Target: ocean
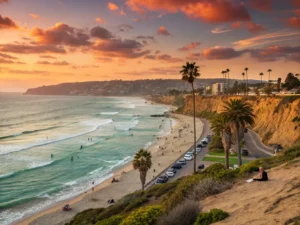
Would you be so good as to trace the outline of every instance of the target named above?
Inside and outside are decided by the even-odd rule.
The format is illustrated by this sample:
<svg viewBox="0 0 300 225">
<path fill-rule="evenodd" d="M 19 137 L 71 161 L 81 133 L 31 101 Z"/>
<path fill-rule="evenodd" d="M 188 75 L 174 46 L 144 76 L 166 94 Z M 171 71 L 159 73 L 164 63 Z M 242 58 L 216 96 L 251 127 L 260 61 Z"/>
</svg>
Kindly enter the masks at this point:
<svg viewBox="0 0 300 225">
<path fill-rule="evenodd" d="M 70 96 L 27 96 L 20 94 L 0 93 L 0 224 L 6 225 L 48 207 L 54 203 L 74 197 L 92 188 L 92 182 L 99 184 L 112 176 L 112 171 L 132 160 L 134 153 L 140 149 L 149 147 L 156 139 L 155 135 L 164 135 L 170 132 L 170 119 L 158 117 L 151 117 L 152 114 L 162 114 L 169 110 L 168 106 L 152 104 L 141 98 L 135 97 L 92 97 Z"/>
</svg>

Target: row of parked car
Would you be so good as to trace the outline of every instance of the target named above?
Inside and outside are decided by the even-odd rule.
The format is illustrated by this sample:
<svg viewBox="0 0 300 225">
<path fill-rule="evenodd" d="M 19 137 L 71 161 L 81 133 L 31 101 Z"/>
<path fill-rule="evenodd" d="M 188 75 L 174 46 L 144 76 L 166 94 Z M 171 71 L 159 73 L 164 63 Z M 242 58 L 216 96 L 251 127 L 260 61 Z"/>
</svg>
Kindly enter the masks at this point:
<svg viewBox="0 0 300 225">
<path fill-rule="evenodd" d="M 181 159 L 174 164 L 166 171 L 165 175 L 162 175 L 157 178 L 155 183 L 158 184 L 165 183 L 168 181 L 169 177 L 174 177 L 176 173 L 176 171 L 182 168 L 187 162 L 185 161 L 189 161 L 194 159 L 194 154 L 193 156 L 194 151 L 195 150 L 191 151 L 190 151 L 185 154 L 184 158 Z M 211 141 L 211 137 L 209 134 L 207 137 L 200 141 L 197 145 L 196 150 L 196 154 L 200 153 L 203 147 L 207 146 L 207 144 Z M 197 168 L 201 170 L 205 168 L 204 164 L 200 164 Z"/>
</svg>

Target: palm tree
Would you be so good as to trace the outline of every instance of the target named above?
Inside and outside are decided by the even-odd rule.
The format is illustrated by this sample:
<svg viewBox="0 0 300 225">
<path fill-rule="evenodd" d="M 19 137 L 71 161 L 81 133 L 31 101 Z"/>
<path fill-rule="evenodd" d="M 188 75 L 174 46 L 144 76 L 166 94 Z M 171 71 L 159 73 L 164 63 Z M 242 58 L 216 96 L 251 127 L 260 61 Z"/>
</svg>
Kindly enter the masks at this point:
<svg viewBox="0 0 300 225">
<path fill-rule="evenodd" d="M 144 192 L 144 188 L 146 180 L 146 176 L 149 169 L 151 168 L 152 164 L 151 158 L 152 158 L 151 154 L 146 150 L 141 149 L 135 154 L 133 162 L 133 167 L 135 170 L 138 169 L 140 173 L 140 178 L 142 185 L 142 189 Z"/>
<path fill-rule="evenodd" d="M 244 83 L 245 85 L 245 73 L 243 72 L 242 74 Z M 245 89 L 244 91 L 244 96 L 245 94 Z"/>
<path fill-rule="evenodd" d="M 277 83 L 277 91 L 279 94 L 281 85 L 282 79 L 283 78 L 278 78 Z"/>
<path fill-rule="evenodd" d="M 244 69 L 246 73 L 246 94 L 248 97 L 248 71 L 249 69 L 247 67 Z"/>
<path fill-rule="evenodd" d="M 226 78 L 226 71 L 223 70 L 221 73 L 222 73 L 224 81 L 224 93 L 222 94 L 225 94 L 225 90 Z"/>
<path fill-rule="evenodd" d="M 230 128 L 232 133 L 234 134 L 237 146 L 238 158 L 238 163 L 240 167 L 242 164 L 241 154 L 240 141 L 240 135 L 239 135 L 242 128 L 242 132 L 246 127 L 247 126 L 253 126 L 254 124 L 254 120 L 256 116 L 253 114 L 253 110 L 252 106 L 248 103 L 247 103 L 245 99 L 229 99 L 231 100 L 225 102 L 224 109 L 225 110 L 221 113 L 232 125 Z"/>
<path fill-rule="evenodd" d="M 227 68 L 226 71 L 228 75 L 228 89 L 229 91 L 229 87 L 230 83 L 229 84 L 230 80 L 229 75 L 230 69 Z M 229 96 L 229 92 L 228 90 L 228 94 Z"/>
<path fill-rule="evenodd" d="M 198 65 L 197 67 L 195 62 L 191 63 L 187 62 L 185 66 L 184 64 L 182 67 L 182 69 L 180 72 L 182 75 L 182 80 L 187 82 L 190 84 L 191 84 L 193 95 L 193 108 L 194 126 L 194 166 L 194 173 L 196 173 L 196 121 L 195 117 L 196 117 L 195 101 L 195 97 L 194 82 L 196 78 L 200 76 L 200 73 L 198 71 L 199 67 Z"/>
<path fill-rule="evenodd" d="M 270 85 L 271 79 L 270 81 L 271 77 L 270 79 L 271 75 L 270 75 L 272 71 L 271 69 L 268 69 L 269 77 L 269 83 L 268 81 L 270 87 Z"/>
<path fill-rule="evenodd" d="M 295 74 L 295 75 L 298 79 L 299 74 Z"/>
<path fill-rule="evenodd" d="M 263 88 L 262 77 L 262 76 L 265 74 L 261 72 L 259 75 L 261 76 L 261 85 Z"/>
<path fill-rule="evenodd" d="M 231 147 L 231 136 L 230 124 L 227 118 L 226 118 L 222 115 L 220 114 L 214 118 L 211 122 L 211 127 L 212 131 L 216 134 L 220 134 L 222 140 L 223 148 L 224 146 L 225 158 L 225 165 L 228 170 L 229 166 L 229 151 Z"/>
</svg>

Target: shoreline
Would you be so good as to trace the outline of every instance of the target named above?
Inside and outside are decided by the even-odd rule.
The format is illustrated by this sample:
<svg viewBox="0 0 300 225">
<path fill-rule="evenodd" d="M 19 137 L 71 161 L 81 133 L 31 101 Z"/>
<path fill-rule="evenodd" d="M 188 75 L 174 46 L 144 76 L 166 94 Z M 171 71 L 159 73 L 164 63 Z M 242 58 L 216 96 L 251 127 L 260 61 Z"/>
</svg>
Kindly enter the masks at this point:
<svg viewBox="0 0 300 225">
<path fill-rule="evenodd" d="M 51 224 L 63 224 L 71 219 L 75 214 L 88 208 L 105 207 L 109 206 L 106 202 L 106 200 L 101 199 L 101 204 L 96 204 L 99 201 L 98 196 L 107 196 L 107 199 L 112 198 L 116 201 L 125 195 L 140 189 L 140 181 L 138 177 L 138 171 L 133 170 L 132 165 L 132 161 L 131 161 L 112 171 L 113 176 L 121 182 L 112 184 L 111 181 L 111 177 L 99 184 L 95 186 L 94 191 L 91 190 L 81 194 L 73 198 L 56 203 L 41 211 L 23 218 L 12 223 L 21 225 L 30 224 L 48 224 L 50 223 L 45 223 L 51 218 L 56 217 L 55 221 L 51 222 Z M 147 178 L 146 185 L 163 171 L 179 157 L 190 148 L 193 137 L 187 127 L 185 134 L 182 136 L 190 136 L 189 141 L 183 140 L 181 139 L 181 145 L 184 145 L 184 149 L 180 149 L 176 154 L 173 150 L 176 146 L 171 142 L 180 142 L 180 138 L 175 138 L 177 132 L 188 124 L 188 128 L 191 125 L 192 117 L 176 114 L 172 114 L 172 118 L 177 120 L 174 128 L 173 126 L 173 131 L 165 136 L 160 136 L 148 149 L 151 153 L 153 157 L 153 166 L 147 174 Z M 115 186 L 123 186 L 124 180 L 132 180 L 127 186 L 127 191 L 121 190 L 121 196 L 118 192 L 114 192 L 111 190 Z M 155 166 L 159 158 L 165 158 L 171 152 L 168 162 L 164 165 L 157 164 L 160 166 Z M 72 212 L 62 212 L 61 207 L 66 204 L 70 204 L 73 209 Z M 198 118 L 198 135 L 196 136 L 200 137 L 202 133 L 203 123 Z M 109 197 L 109 191 L 119 195 L 116 197 Z M 163 157 L 160 156 L 162 151 L 166 155 Z M 163 150 L 158 147 L 160 146 L 165 146 Z M 152 170 L 154 166 L 159 168 L 154 168 L 155 172 Z M 171 110 L 173 106 L 169 106 Z M 55 216 L 51 216 L 52 214 L 56 214 Z M 174 141 L 171 139 L 178 139 Z"/>
</svg>

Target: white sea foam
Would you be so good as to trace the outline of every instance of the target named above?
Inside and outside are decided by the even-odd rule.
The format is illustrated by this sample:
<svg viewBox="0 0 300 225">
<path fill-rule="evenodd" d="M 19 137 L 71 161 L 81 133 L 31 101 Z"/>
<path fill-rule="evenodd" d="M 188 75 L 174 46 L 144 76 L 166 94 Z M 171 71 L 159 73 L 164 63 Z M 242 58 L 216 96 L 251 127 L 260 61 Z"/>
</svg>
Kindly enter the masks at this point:
<svg viewBox="0 0 300 225">
<path fill-rule="evenodd" d="M 114 121 L 114 125 L 117 130 L 123 131 L 127 131 L 137 126 L 139 122 L 139 120 L 131 120 L 131 121 L 115 122 Z"/>
<path fill-rule="evenodd" d="M 0 177 L 0 179 L 3 178 L 9 177 L 13 175 L 15 172 L 11 172 L 6 174 L 1 174 Z"/>
<path fill-rule="evenodd" d="M 119 113 L 117 112 L 102 112 L 99 114 L 104 115 L 115 115 Z"/>
<path fill-rule="evenodd" d="M 49 161 L 45 162 L 31 162 L 28 166 L 29 169 L 38 168 L 46 166 L 51 164 L 55 161 Z"/>
<path fill-rule="evenodd" d="M 145 144 L 144 149 L 148 149 L 153 143 L 151 142 L 149 142 Z"/>
<path fill-rule="evenodd" d="M 15 152 L 26 150 L 31 148 L 50 144 L 62 141 L 69 139 L 87 134 L 88 134 L 95 131 L 100 128 L 100 127 L 108 124 L 114 122 L 110 119 L 103 119 L 99 121 L 99 120 L 94 119 L 92 120 L 88 120 L 80 122 L 84 127 L 87 127 L 85 131 L 79 132 L 75 134 L 66 135 L 52 140 L 44 140 L 46 139 L 40 140 L 35 141 L 37 142 L 24 144 L 23 145 L 3 144 L 0 145 L 0 155 L 5 155 L 10 153 Z"/>
</svg>

